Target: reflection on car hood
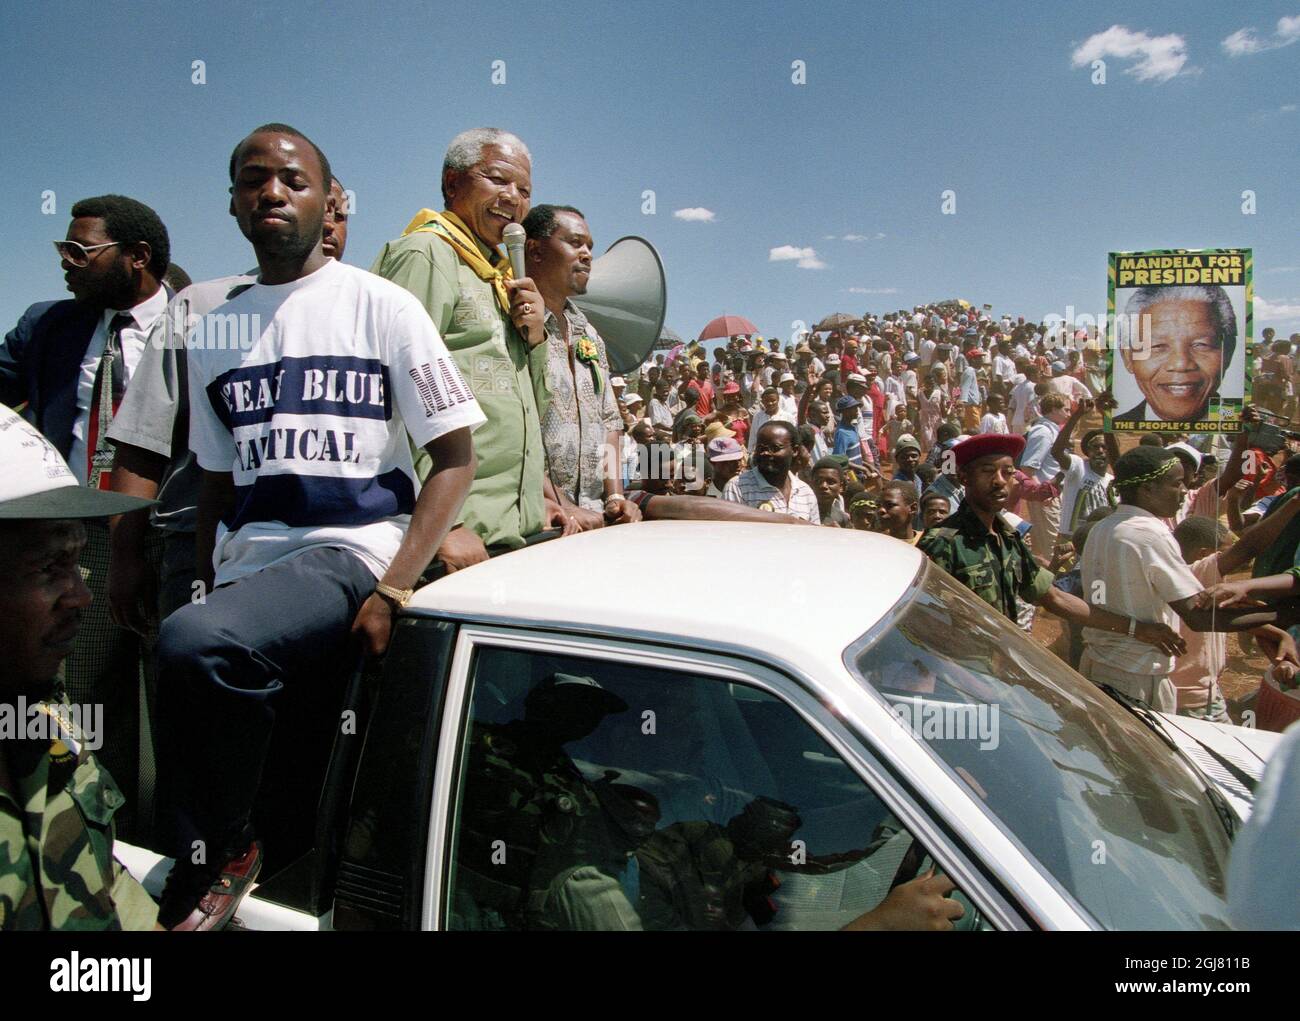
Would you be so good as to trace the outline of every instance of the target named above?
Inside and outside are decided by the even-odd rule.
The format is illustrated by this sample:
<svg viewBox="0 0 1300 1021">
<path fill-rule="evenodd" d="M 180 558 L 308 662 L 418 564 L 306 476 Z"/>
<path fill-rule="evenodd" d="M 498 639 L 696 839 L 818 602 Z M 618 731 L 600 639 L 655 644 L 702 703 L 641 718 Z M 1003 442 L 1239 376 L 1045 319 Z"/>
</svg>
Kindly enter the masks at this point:
<svg viewBox="0 0 1300 1021">
<path fill-rule="evenodd" d="M 1215 784 L 1242 820 L 1248 819 L 1254 800 L 1254 786 L 1261 779 L 1266 764 L 1278 745 L 1281 735 L 1247 728 L 1217 723 L 1158 712 L 1159 721 L 1168 736 Z M 1248 785 L 1239 773 L 1251 780 Z"/>
</svg>

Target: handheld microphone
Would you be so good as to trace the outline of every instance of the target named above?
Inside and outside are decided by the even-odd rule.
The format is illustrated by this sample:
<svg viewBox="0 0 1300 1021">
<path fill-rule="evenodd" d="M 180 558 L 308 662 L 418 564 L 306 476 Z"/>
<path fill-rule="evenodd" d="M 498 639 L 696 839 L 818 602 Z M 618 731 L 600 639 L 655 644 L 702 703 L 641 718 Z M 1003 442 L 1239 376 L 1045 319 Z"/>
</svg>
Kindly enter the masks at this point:
<svg viewBox="0 0 1300 1021">
<path fill-rule="evenodd" d="M 526 233 L 522 225 L 512 222 L 504 227 L 503 236 L 514 279 L 518 279 L 526 276 L 524 250 L 526 238 Z"/>
</svg>

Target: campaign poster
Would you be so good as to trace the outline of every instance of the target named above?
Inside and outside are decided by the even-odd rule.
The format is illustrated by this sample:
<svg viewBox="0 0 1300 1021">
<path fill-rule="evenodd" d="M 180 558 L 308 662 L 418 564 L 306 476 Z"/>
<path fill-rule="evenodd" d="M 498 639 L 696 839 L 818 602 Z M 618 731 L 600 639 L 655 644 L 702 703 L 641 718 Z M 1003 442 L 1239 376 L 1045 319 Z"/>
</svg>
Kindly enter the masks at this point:
<svg viewBox="0 0 1300 1021">
<path fill-rule="evenodd" d="M 1118 405 L 1103 423 L 1111 431 L 1152 432 L 1239 432 L 1241 412 L 1250 395 L 1248 347 L 1253 338 L 1251 249 L 1170 249 L 1108 254 L 1108 386 Z"/>
</svg>

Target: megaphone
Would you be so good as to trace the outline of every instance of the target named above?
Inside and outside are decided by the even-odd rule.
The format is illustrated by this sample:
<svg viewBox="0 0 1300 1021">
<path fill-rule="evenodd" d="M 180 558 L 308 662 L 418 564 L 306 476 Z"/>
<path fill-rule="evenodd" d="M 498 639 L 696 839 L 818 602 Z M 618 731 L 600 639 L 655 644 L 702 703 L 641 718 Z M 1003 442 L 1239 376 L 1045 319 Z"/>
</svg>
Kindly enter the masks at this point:
<svg viewBox="0 0 1300 1021">
<path fill-rule="evenodd" d="M 666 281 L 661 259 L 652 244 L 638 236 L 626 236 L 615 241 L 604 254 L 593 261 L 585 294 L 571 299 L 589 319 L 604 340 L 611 373 L 619 375 L 633 371 L 649 357 L 660 335 L 666 311 Z"/>
</svg>

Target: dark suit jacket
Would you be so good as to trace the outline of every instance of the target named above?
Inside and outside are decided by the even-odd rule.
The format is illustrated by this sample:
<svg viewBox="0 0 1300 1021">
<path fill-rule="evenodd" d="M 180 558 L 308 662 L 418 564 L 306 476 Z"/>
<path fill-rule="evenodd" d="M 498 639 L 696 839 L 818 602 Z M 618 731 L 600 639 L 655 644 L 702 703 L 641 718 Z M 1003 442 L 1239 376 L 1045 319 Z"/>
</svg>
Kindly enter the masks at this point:
<svg viewBox="0 0 1300 1021">
<path fill-rule="evenodd" d="M 1112 421 L 1123 422 L 1142 422 L 1146 420 L 1146 414 L 1147 408 L 1145 399 L 1133 408 L 1128 411 L 1121 414 L 1116 414 L 1112 416 Z"/>
<path fill-rule="evenodd" d="M 77 391 L 83 359 L 103 310 L 70 299 L 37 303 L 29 307 L 0 347 L 0 402 L 12 406 L 28 402 L 25 416 L 58 450 L 65 459 L 69 456 L 77 410 Z"/>
<path fill-rule="evenodd" d="M 1143 400 L 1133 408 L 1126 412 L 1112 416 L 1112 421 L 1118 422 L 1133 423 L 1145 422 L 1147 413 L 1147 402 Z M 1197 414 L 1187 421 L 1195 422 L 1207 419 L 1210 405 L 1217 398 L 1217 394 L 1212 394 L 1210 398 Z"/>
</svg>

